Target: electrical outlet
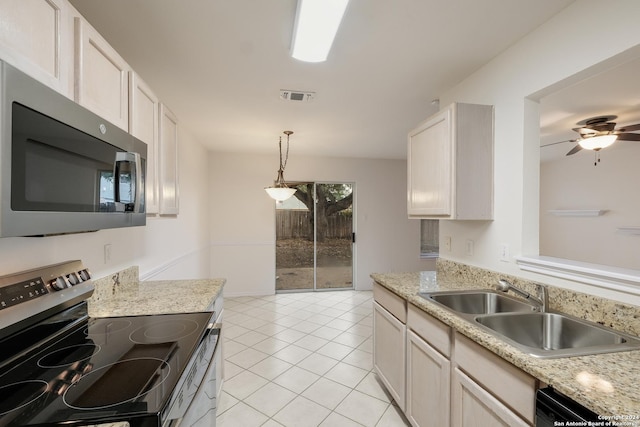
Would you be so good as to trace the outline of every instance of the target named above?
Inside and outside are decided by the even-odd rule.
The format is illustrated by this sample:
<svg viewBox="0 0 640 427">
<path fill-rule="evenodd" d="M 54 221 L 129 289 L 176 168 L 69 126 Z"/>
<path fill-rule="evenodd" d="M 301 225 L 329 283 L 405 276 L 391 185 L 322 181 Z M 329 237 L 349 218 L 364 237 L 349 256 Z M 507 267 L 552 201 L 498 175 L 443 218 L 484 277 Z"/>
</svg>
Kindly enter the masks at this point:
<svg viewBox="0 0 640 427">
<path fill-rule="evenodd" d="M 469 256 L 473 256 L 474 250 L 474 241 L 471 239 L 467 239 L 466 242 L 466 255 Z"/>
<path fill-rule="evenodd" d="M 499 257 L 500 261 L 507 262 L 511 261 L 510 260 L 509 245 L 507 244 L 501 244 L 499 248 Z"/>
<path fill-rule="evenodd" d="M 451 252 L 451 236 L 445 236 L 443 239 L 445 252 L 446 251 L 449 252 Z"/>
<path fill-rule="evenodd" d="M 112 245 L 110 244 L 105 244 L 104 247 L 104 263 L 106 264 L 110 262 L 111 260 L 111 253 Z"/>
</svg>

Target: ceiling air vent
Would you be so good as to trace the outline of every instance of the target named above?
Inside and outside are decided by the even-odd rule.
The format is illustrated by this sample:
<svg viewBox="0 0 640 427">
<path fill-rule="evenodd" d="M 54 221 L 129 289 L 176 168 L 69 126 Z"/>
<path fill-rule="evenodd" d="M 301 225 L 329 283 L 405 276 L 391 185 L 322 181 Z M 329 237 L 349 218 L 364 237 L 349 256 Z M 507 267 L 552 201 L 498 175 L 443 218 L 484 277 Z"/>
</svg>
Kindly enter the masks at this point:
<svg viewBox="0 0 640 427">
<path fill-rule="evenodd" d="M 280 90 L 280 98 L 286 101 L 307 102 L 311 102 L 315 99 L 316 93 L 314 92 L 302 91 L 284 90 Z"/>
</svg>

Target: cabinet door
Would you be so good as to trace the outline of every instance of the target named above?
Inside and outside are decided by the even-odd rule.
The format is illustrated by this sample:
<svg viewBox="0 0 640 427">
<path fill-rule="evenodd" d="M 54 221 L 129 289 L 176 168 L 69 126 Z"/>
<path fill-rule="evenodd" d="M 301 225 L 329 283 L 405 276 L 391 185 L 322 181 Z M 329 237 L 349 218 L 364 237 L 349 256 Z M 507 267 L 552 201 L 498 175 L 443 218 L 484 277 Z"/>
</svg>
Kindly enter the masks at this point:
<svg viewBox="0 0 640 427">
<path fill-rule="evenodd" d="M 446 217 L 452 215 L 452 146 L 451 109 L 446 109 L 431 118 L 409 134 L 408 149 L 408 216 L 418 216 L 425 215 Z"/>
<path fill-rule="evenodd" d="M 407 405 L 406 415 L 413 427 L 440 427 L 449 425 L 450 391 L 450 361 L 410 330 L 407 330 Z"/>
<path fill-rule="evenodd" d="M 178 124 L 175 115 L 164 105 L 160 104 L 159 166 L 159 213 L 165 215 L 177 215 L 179 211 L 178 176 Z"/>
<path fill-rule="evenodd" d="M 487 391 L 457 368 L 455 367 L 452 382 L 453 391 L 452 398 L 452 427 L 527 427 L 529 425 Z"/>
<path fill-rule="evenodd" d="M 128 78 L 130 69 L 128 65 L 117 53 L 83 17 L 75 17 L 76 45 L 76 90 L 75 97 L 77 102 L 93 112 L 123 129 L 129 132 L 128 95 Z"/>
<path fill-rule="evenodd" d="M 159 211 L 158 194 L 158 153 L 159 119 L 159 100 L 153 92 L 135 72 L 131 72 L 130 79 L 130 103 L 129 108 L 130 118 L 131 134 L 147 144 L 147 159 L 146 164 L 147 168 L 146 177 L 146 212 L 149 214 L 157 214 Z"/>
<path fill-rule="evenodd" d="M 62 0 L 21 1 L 9 0 L 1 0 L 0 5 L 0 57 L 22 71 L 68 97 L 73 99 L 73 23 L 68 12 L 68 4 Z"/>
<path fill-rule="evenodd" d="M 376 302 L 374 302 L 374 317 L 373 321 L 374 335 L 374 348 L 373 361 L 375 370 L 402 411 L 405 411 L 405 402 L 406 354 L 405 350 L 406 338 L 406 326 L 392 315 Z"/>
</svg>

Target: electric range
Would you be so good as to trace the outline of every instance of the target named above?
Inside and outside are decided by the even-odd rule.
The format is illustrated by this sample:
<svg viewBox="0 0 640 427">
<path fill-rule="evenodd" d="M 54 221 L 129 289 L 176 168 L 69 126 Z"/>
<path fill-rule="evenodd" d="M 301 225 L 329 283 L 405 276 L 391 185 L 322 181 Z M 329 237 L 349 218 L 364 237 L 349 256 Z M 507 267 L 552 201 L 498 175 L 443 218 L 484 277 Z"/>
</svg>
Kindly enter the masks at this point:
<svg viewBox="0 0 640 427">
<path fill-rule="evenodd" d="M 125 421 L 132 427 L 210 426 L 215 424 L 215 369 L 212 364 L 220 329 L 214 326 L 215 313 L 210 312 L 95 318 L 88 317 L 86 300 L 94 290 L 90 275 L 79 260 L 0 277 L 0 427 L 27 426 L 80 426 Z M 202 395 L 206 402 L 196 403 Z"/>
</svg>

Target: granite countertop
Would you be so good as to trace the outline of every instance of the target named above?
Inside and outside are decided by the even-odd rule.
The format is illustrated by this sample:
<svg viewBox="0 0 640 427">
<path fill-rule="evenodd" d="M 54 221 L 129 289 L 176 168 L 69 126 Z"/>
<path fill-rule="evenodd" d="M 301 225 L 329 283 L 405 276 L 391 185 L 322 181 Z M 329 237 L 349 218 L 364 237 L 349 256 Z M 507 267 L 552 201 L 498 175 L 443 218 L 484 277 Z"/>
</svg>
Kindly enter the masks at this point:
<svg viewBox="0 0 640 427">
<path fill-rule="evenodd" d="M 466 336 L 533 376 L 602 416 L 629 416 L 634 417 L 640 415 L 640 399 L 638 395 L 640 380 L 640 350 L 588 356 L 552 359 L 539 359 L 524 353 L 451 312 L 423 298 L 418 295 L 420 273 L 390 273 L 388 274 L 372 274 L 371 277 L 378 283 L 417 307 L 432 315 L 462 334 Z M 488 288 L 475 282 L 448 278 L 439 274 L 435 291 L 458 290 Z M 627 419 L 633 425 L 640 425 L 640 419 Z"/>
<path fill-rule="evenodd" d="M 88 301 L 89 316 L 100 317 L 194 312 L 207 311 L 221 292 L 226 281 L 225 279 L 170 280 L 156 281 L 139 281 L 137 266 L 101 279 L 94 280 L 95 291 Z"/>
</svg>

